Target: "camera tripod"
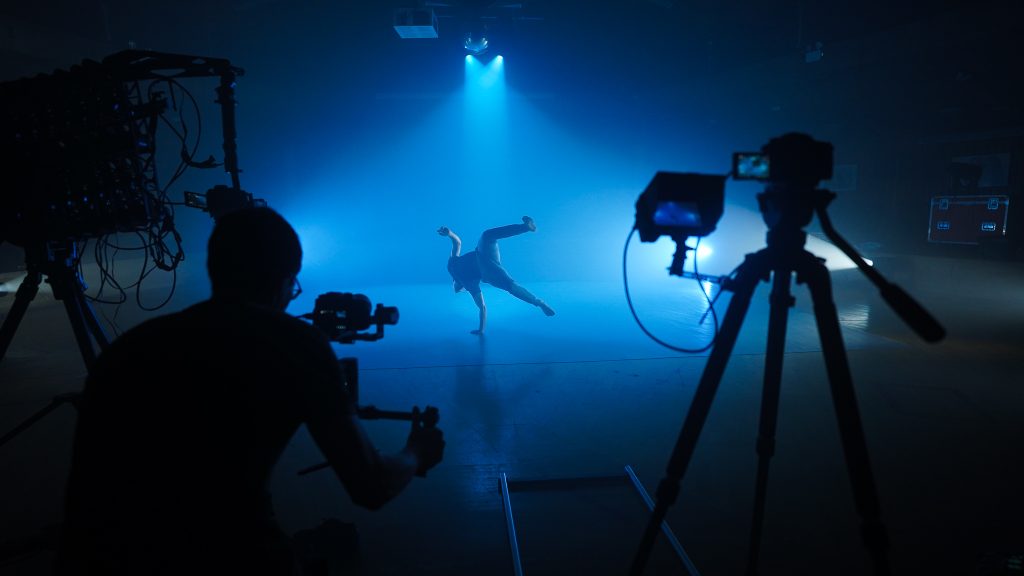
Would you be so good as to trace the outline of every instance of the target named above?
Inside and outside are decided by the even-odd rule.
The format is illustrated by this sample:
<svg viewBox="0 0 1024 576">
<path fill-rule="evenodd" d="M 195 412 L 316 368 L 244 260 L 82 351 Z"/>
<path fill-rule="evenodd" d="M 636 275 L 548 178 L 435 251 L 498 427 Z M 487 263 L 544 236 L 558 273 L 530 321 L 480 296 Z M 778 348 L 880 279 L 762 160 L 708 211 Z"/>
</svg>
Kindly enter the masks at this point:
<svg viewBox="0 0 1024 576">
<path fill-rule="evenodd" d="M 18 289 L 9 313 L 0 329 L 0 362 L 4 358 L 8 348 L 30 304 L 37 294 L 44 275 L 51 285 L 55 299 L 62 301 L 86 367 L 90 369 L 97 356 L 97 345 L 101 351 L 109 344 L 109 340 L 84 295 L 82 282 L 75 268 L 76 246 L 73 241 L 34 245 L 25 249 L 27 274 Z M 49 405 L 20 424 L 0 439 L 0 446 L 5 444 L 64 403 L 75 405 L 80 396 L 79 392 L 57 395 Z"/>
<path fill-rule="evenodd" d="M 800 186 L 758 196 L 768 226 L 767 247 L 747 256 L 734 278 L 723 287 L 734 292 L 666 469 L 666 474 L 656 490 L 656 503 L 631 567 L 631 576 L 641 575 L 666 514 L 678 495 L 679 489 L 755 290 L 760 281 L 772 281 L 762 401 L 757 445 L 758 467 L 746 574 L 756 574 L 762 533 L 769 464 L 774 451 L 777 416 L 788 310 L 794 302 L 790 289 L 794 272 L 798 283 L 805 283 L 810 291 L 843 450 L 857 512 L 862 520 L 862 535 L 876 575 L 889 575 L 886 532 L 881 520 L 880 507 L 835 304 L 832 297 L 831 279 L 823 261 L 804 249 L 806 234 L 802 229 L 816 212 L 827 236 L 878 286 L 884 299 L 922 338 L 933 343 L 944 336 L 944 328 L 900 288 L 890 283 L 866 263 L 834 229 L 825 210 L 835 195 L 829 191 Z"/>
</svg>

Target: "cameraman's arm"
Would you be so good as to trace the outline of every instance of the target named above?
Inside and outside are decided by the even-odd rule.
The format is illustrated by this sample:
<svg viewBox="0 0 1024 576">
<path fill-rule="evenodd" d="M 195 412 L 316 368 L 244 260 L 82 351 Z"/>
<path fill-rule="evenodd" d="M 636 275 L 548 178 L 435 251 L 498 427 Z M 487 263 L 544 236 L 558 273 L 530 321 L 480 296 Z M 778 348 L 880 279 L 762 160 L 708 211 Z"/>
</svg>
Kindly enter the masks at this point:
<svg viewBox="0 0 1024 576">
<path fill-rule="evenodd" d="M 311 435 L 355 504 L 373 510 L 378 509 L 400 493 L 407 485 L 420 465 L 418 457 L 408 444 L 402 451 L 391 454 L 382 454 L 369 439 L 356 414 L 350 410 L 327 415 L 326 409 L 330 404 L 324 402 L 325 413 L 311 416 L 307 422 Z M 335 408 L 343 408 L 335 403 Z"/>
<path fill-rule="evenodd" d="M 343 388 L 340 371 L 334 370 L 328 375 L 298 384 L 304 388 L 305 423 L 315 441 L 355 504 L 370 509 L 380 508 L 404 489 L 418 468 L 431 466 L 437 462 L 421 462 L 420 455 L 424 453 L 418 443 L 409 442 L 403 450 L 390 454 L 381 454 L 367 435 L 347 393 Z M 338 368 L 333 354 L 328 346 L 324 353 L 331 356 L 323 360 Z"/>
</svg>

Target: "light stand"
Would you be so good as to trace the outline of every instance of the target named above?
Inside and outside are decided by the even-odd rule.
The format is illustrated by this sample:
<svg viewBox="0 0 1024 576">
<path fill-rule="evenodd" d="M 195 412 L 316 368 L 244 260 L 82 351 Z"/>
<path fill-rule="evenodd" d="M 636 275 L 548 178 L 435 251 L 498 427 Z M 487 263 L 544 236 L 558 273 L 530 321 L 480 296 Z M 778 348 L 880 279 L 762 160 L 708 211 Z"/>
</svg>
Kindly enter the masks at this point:
<svg viewBox="0 0 1024 576">
<path fill-rule="evenodd" d="M 23 196 L 11 198 L 0 213 L 5 239 L 25 248 L 27 274 L 0 329 L 0 362 L 3 358 L 44 277 L 52 287 L 54 298 L 63 302 L 86 368 L 91 369 L 100 351 L 110 343 L 84 293 L 84 284 L 77 271 L 77 241 L 117 231 L 134 231 L 157 222 L 166 227 L 165 214 L 157 210 L 153 189 L 156 185 L 153 163 L 157 117 L 165 105 L 161 98 L 143 102 L 138 81 L 218 76 L 217 101 L 221 108 L 226 172 L 231 176 L 232 187 L 215 196 L 215 209 L 221 210 L 240 199 L 252 203 L 252 196 L 240 190 L 237 152 L 234 90 L 236 79 L 245 72 L 222 59 L 148 51 L 128 50 L 107 57 L 102 64 L 88 61 L 71 73 L 1 84 L 2 102 L 19 113 L 5 120 L 4 128 L 14 134 L 0 134 L 3 153 L 16 154 L 11 164 L 25 170 L 10 188 Z M 76 404 L 78 393 L 57 395 L 52 403 L 0 438 L 0 447 L 65 402 Z M 40 173 L 57 175 L 39 182 Z M 119 155 L 104 155 L 109 149 L 120 151 Z"/>
<path fill-rule="evenodd" d="M 52 288 L 55 299 L 62 301 L 87 369 L 91 368 L 97 356 L 97 347 L 101 350 L 107 347 L 109 340 L 84 294 L 83 283 L 75 268 L 76 246 L 74 242 L 45 244 L 26 250 L 27 275 L 19 287 L 9 313 L 0 330 L 0 360 L 1 362 L 30 304 L 37 294 L 44 275 Z M 70 393 L 56 396 L 48 406 L 30 417 L 0 438 L 0 446 L 2 446 L 64 403 L 76 404 L 80 393 Z"/>
</svg>

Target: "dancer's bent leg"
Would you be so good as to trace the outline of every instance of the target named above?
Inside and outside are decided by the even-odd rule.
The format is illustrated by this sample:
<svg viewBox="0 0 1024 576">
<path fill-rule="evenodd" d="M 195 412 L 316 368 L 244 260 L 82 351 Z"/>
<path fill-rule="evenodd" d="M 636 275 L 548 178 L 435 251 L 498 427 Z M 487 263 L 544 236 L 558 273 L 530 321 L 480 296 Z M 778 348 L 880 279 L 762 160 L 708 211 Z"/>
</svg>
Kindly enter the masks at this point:
<svg viewBox="0 0 1024 576">
<path fill-rule="evenodd" d="M 548 316 L 553 316 L 556 312 L 542 300 L 537 297 L 528 290 L 517 283 L 513 282 L 505 288 L 512 295 L 532 305 L 537 306 Z"/>
</svg>

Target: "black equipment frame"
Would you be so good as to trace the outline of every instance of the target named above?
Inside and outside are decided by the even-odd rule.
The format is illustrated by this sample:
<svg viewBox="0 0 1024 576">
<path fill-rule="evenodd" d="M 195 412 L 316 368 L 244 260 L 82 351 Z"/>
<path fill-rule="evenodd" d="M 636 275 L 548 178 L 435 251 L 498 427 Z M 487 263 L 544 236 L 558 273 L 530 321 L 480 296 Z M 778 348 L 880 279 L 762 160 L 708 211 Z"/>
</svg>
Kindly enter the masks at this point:
<svg viewBox="0 0 1024 576">
<path fill-rule="evenodd" d="M 62 300 L 86 368 L 90 369 L 99 354 L 110 342 L 84 293 L 85 285 L 78 271 L 77 238 L 27 243 L 24 247 L 27 274 L 17 291 L 14 302 L 0 329 L 0 361 L 2 361 L 30 304 L 35 298 L 44 279 L 51 285 L 55 299 Z M 233 194 L 241 195 L 237 152 L 234 90 L 237 77 L 244 74 L 244 70 L 223 59 L 140 50 L 126 50 L 104 58 L 102 65 L 109 68 L 115 77 L 125 83 L 172 78 L 188 78 L 218 76 L 220 80 L 216 92 L 222 115 L 224 166 L 231 179 Z M 0 438 L 0 446 L 8 442 L 63 403 L 77 404 L 79 393 L 57 395 L 50 404 Z M 146 176 L 155 181 L 152 154 L 138 159 Z M 142 104 L 137 84 L 128 93 L 134 104 Z M 147 130 L 147 125 L 140 123 L 136 130 Z"/>
</svg>

